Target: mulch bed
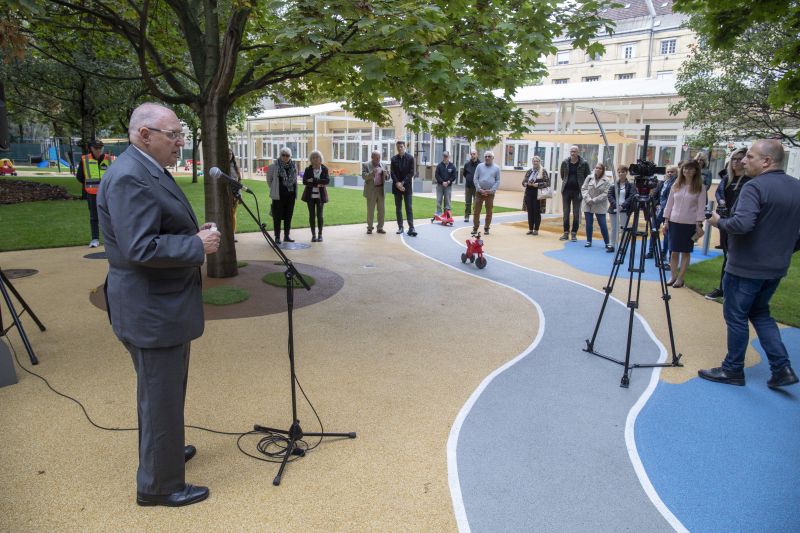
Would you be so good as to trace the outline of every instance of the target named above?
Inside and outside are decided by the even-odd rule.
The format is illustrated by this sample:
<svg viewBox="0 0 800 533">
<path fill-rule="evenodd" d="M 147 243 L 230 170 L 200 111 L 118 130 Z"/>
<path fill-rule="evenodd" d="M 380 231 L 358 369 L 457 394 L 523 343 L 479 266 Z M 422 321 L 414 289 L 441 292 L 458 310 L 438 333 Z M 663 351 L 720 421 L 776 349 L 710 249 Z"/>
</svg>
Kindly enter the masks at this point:
<svg viewBox="0 0 800 533">
<path fill-rule="evenodd" d="M 80 199 L 69 194 L 64 187 L 28 181 L 8 179 L 0 179 L 0 204 L 12 204 L 26 202 L 50 200 L 63 200 Z"/>
<path fill-rule="evenodd" d="M 249 299 L 239 303 L 228 305 L 204 305 L 205 320 L 245 318 L 286 312 L 286 289 L 265 284 L 261 279 L 267 273 L 284 271 L 283 265 L 270 261 L 248 261 L 248 266 L 239 269 L 239 275 L 232 278 L 207 278 L 204 272 L 203 283 L 204 288 L 226 285 L 235 286 L 247 290 L 250 295 Z M 296 309 L 320 302 L 336 294 L 344 286 L 344 279 L 335 272 L 310 265 L 295 263 L 295 266 L 300 273 L 315 277 L 316 283 L 309 292 L 302 288 L 294 290 L 294 308 Z M 90 293 L 90 302 L 101 310 L 106 310 L 103 286 L 102 284 Z"/>
</svg>

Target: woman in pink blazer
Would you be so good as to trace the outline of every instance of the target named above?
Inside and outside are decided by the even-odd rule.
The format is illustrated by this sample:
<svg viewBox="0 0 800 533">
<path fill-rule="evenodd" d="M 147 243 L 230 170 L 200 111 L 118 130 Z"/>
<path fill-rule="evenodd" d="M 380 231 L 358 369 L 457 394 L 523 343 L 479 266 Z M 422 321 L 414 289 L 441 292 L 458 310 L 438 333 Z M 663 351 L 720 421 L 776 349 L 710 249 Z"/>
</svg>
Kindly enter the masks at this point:
<svg viewBox="0 0 800 533">
<path fill-rule="evenodd" d="M 683 287 L 685 274 L 690 260 L 690 256 L 694 243 L 692 237 L 702 225 L 704 218 L 706 198 L 706 190 L 703 184 L 700 165 L 697 161 L 688 161 L 681 166 L 678 177 L 671 189 L 664 212 L 664 225 L 661 232 L 669 235 L 669 249 L 671 250 L 670 265 L 672 277 L 667 284 L 676 288 Z M 681 268 L 678 270 L 679 258 Z"/>
</svg>

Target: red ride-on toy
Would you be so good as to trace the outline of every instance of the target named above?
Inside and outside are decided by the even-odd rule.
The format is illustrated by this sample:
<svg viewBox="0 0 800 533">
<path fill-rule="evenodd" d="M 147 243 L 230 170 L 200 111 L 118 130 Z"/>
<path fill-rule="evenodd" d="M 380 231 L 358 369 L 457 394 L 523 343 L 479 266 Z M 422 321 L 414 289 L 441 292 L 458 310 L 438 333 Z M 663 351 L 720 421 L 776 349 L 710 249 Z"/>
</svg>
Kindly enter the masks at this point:
<svg viewBox="0 0 800 533">
<path fill-rule="evenodd" d="M 441 215 L 435 214 L 431 221 L 432 222 L 438 221 L 443 225 L 448 225 L 452 226 L 454 222 L 450 209 L 445 209 Z"/>
<path fill-rule="evenodd" d="M 461 257 L 462 263 L 466 263 L 467 261 L 474 262 L 479 269 L 483 269 L 487 265 L 487 261 L 483 254 L 483 241 L 479 232 L 474 237 L 466 240 L 467 247 L 466 252 L 462 253 Z"/>
<path fill-rule="evenodd" d="M 10 159 L 5 158 L 0 161 L 2 164 L 0 167 L 0 176 L 7 175 L 16 176 L 17 174 L 15 167 Z"/>
</svg>

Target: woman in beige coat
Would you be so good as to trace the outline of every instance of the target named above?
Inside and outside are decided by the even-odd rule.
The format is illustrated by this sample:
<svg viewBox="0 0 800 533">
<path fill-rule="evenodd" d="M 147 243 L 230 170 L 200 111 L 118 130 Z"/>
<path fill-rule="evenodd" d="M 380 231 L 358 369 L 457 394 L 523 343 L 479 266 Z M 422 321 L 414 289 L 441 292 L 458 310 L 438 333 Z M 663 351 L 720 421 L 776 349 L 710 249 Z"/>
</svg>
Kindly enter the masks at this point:
<svg viewBox="0 0 800 533">
<path fill-rule="evenodd" d="M 591 247 L 592 243 L 593 220 L 596 216 L 607 251 L 612 248 L 609 242 L 609 236 L 606 221 L 606 215 L 608 208 L 608 192 L 611 182 L 605 175 L 606 170 L 604 164 L 598 163 L 595 168 L 593 173 L 588 176 L 584 182 L 581 190 L 583 199 L 582 204 L 582 208 L 585 215 L 586 225 L 587 241 L 584 247 Z"/>
</svg>

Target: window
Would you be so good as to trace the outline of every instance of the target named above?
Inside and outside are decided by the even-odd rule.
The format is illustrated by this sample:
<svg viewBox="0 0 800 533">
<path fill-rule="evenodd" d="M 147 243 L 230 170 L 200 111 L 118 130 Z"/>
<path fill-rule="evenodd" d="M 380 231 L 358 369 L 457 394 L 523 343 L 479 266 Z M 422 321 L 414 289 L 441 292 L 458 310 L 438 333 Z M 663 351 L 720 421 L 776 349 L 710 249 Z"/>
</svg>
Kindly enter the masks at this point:
<svg viewBox="0 0 800 533">
<path fill-rule="evenodd" d="M 622 74 L 617 74 L 616 77 L 617 80 L 627 80 L 636 78 L 634 73 L 624 73 Z"/>
<path fill-rule="evenodd" d="M 631 59 L 635 56 L 636 48 L 636 44 L 634 43 L 619 44 L 619 59 Z"/>
<path fill-rule="evenodd" d="M 563 78 L 561 79 L 555 79 L 551 82 L 554 84 L 566 84 L 569 82 L 569 78 Z"/>
<path fill-rule="evenodd" d="M 674 79 L 674 72 L 670 70 L 666 71 L 658 71 L 656 77 L 656 79 L 663 80 L 669 80 Z"/>
<path fill-rule="evenodd" d="M 504 167 L 515 168 L 525 168 L 529 164 L 528 157 L 530 147 L 528 141 L 520 141 L 506 140 L 505 145 L 504 158 L 503 163 Z"/>
<path fill-rule="evenodd" d="M 371 138 L 371 130 L 351 130 L 350 132 L 334 131 L 332 141 L 332 159 L 340 161 L 362 162 L 362 139 L 368 142 Z"/>
<path fill-rule="evenodd" d="M 583 81 L 586 82 L 596 82 L 600 80 L 600 76 L 585 76 L 587 77 L 583 77 Z"/>
<path fill-rule="evenodd" d="M 562 52 L 557 52 L 556 57 L 556 65 L 562 65 L 569 64 L 570 60 L 570 51 L 560 51 Z"/>
<path fill-rule="evenodd" d="M 661 41 L 660 52 L 661 55 L 665 55 L 674 54 L 676 51 L 676 39 L 666 39 Z"/>
<path fill-rule="evenodd" d="M 586 55 L 587 61 L 597 61 L 603 58 L 601 53 L 597 53 L 595 54 L 588 54 Z"/>
</svg>

